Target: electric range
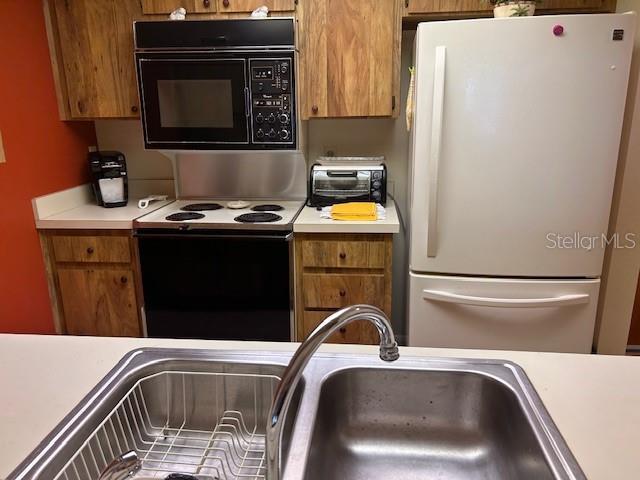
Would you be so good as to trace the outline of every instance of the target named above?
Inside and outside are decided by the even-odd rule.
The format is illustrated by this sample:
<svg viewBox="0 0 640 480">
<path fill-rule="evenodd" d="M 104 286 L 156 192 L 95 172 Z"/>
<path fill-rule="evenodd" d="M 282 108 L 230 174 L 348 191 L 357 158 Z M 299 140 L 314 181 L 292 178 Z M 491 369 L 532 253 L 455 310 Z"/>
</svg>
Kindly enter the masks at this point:
<svg viewBox="0 0 640 480">
<path fill-rule="evenodd" d="M 293 223 L 305 200 L 264 199 L 245 201 L 212 198 L 206 199 L 181 199 L 140 218 L 133 223 L 142 277 L 144 304 L 142 312 L 144 332 L 148 337 L 272 341 L 292 341 L 294 336 L 292 264 L 293 260 Z"/>
</svg>

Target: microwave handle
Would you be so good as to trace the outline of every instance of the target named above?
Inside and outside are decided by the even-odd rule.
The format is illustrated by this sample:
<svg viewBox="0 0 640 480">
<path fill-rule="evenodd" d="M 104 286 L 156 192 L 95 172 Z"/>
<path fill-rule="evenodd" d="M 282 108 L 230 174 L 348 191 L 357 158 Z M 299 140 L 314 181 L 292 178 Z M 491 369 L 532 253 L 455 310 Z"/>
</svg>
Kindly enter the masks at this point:
<svg viewBox="0 0 640 480">
<path fill-rule="evenodd" d="M 245 97 L 245 111 L 246 117 L 250 117 L 251 105 L 250 96 L 248 87 L 245 87 L 244 91 Z"/>
<path fill-rule="evenodd" d="M 357 177 L 357 171 L 353 170 L 354 171 L 327 171 L 327 176 L 330 177 Z"/>
</svg>

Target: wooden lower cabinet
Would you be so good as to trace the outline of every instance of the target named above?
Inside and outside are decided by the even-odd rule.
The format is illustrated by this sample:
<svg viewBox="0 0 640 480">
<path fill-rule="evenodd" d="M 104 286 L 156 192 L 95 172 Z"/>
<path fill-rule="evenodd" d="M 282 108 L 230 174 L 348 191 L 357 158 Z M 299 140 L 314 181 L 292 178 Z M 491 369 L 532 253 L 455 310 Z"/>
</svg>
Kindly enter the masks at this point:
<svg viewBox="0 0 640 480">
<path fill-rule="evenodd" d="M 356 304 L 369 304 L 379 307 L 389 315 L 391 311 L 392 234 L 295 234 L 296 338 L 300 342 L 320 323 L 329 315 L 341 308 Z M 369 322 L 361 321 L 347 325 L 329 338 L 330 343 L 351 343 L 374 344 L 378 342 L 378 335 L 375 329 Z"/>
<path fill-rule="evenodd" d="M 136 251 L 131 232 L 127 230 L 91 230 L 44 230 L 40 233 L 57 333 L 80 335 L 141 337 L 141 322 L 140 313 L 141 285 Z"/>
<path fill-rule="evenodd" d="M 61 267 L 58 270 L 58 280 L 66 328 L 66 333 L 76 335 L 119 336 L 139 336 L 140 332 L 134 283 L 133 273 L 130 269 L 93 267 L 89 268 Z"/>
</svg>

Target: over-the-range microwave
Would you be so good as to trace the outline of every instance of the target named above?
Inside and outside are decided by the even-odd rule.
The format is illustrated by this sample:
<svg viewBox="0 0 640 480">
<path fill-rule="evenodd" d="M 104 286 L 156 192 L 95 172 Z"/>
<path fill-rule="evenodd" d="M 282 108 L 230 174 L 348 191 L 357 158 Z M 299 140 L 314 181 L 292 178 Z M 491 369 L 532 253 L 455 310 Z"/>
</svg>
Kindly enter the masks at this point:
<svg viewBox="0 0 640 480">
<path fill-rule="evenodd" d="M 145 146 L 148 149 L 169 150 L 296 150 L 298 146 L 295 39 L 294 18 L 269 18 L 265 19 L 245 19 L 190 21 L 140 21 L 134 23 L 135 53 Z"/>
</svg>

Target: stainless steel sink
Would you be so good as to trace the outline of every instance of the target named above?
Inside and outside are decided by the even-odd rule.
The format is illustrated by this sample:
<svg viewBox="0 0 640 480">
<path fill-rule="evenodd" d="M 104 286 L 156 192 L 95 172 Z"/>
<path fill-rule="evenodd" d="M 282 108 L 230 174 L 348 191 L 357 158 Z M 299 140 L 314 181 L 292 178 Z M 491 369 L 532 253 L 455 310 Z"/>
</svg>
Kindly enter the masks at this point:
<svg viewBox="0 0 640 480">
<path fill-rule="evenodd" d="M 309 362 L 291 408 L 284 433 L 282 480 L 471 479 L 586 479 L 522 369 L 508 361 L 468 360 L 404 357 L 389 365 L 374 356 L 316 354 Z M 242 478 L 264 479 L 261 452 L 273 382 L 281 375 L 291 356 L 287 354 L 260 352 L 145 349 L 132 352 L 123 359 L 11 475 L 8 479 L 69 480 L 95 480 L 100 466 L 132 446 L 146 460 L 136 479 L 163 479 L 169 470 L 196 473 L 203 480 Z M 219 435 L 228 416 L 232 435 Z M 243 422 L 233 420 L 239 411 Z"/>
<path fill-rule="evenodd" d="M 362 368 L 342 371 L 329 377 L 322 386 L 305 478 L 309 480 L 340 479 L 363 479 L 371 480 L 395 478 L 409 480 L 445 478 L 449 480 L 499 479 L 542 480 L 555 478 L 527 416 L 519 404 L 517 395 L 506 385 L 488 376 L 471 372 L 397 370 L 385 369 L 375 370 Z"/>
</svg>

